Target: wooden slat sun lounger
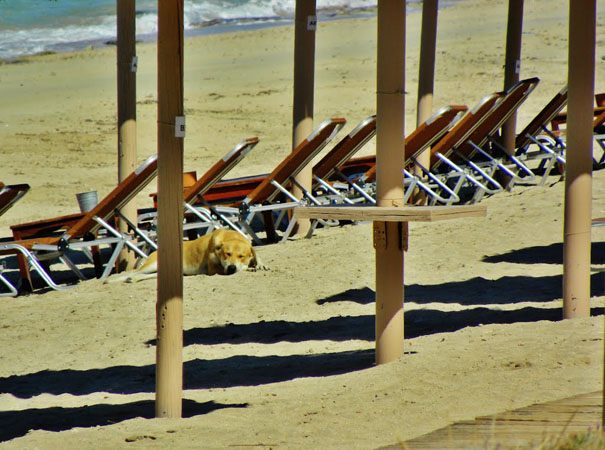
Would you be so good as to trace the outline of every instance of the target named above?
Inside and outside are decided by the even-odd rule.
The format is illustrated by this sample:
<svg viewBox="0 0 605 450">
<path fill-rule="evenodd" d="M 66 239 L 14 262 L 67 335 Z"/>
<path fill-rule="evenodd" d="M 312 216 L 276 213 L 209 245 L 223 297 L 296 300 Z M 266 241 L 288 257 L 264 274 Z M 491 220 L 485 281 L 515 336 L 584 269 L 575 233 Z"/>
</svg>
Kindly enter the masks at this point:
<svg viewBox="0 0 605 450">
<path fill-rule="evenodd" d="M 116 231 L 108 222 L 113 216 L 148 184 L 157 175 L 157 156 L 151 156 L 88 212 L 81 215 L 76 221 L 74 217 L 66 216 L 45 221 L 38 221 L 13 227 L 13 231 L 25 235 L 27 229 L 32 237 L 0 242 L 0 255 L 18 255 L 20 262 L 20 270 L 25 289 L 32 288 L 29 270 L 29 264 L 35 269 L 50 288 L 57 289 L 66 288 L 56 284 L 44 268 L 42 262 L 50 259 L 60 258 L 81 280 L 84 276 L 66 254 L 69 250 L 79 250 L 88 249 L 101 245 L 113 246 L 113 253 L 106 265 L 103 273 L 99 275 L 103 278 L 108 276 L 121 248 L 126 245 L 136 252 L 141 253 L 137 246 L 131 243 L 129 238 Z M 64 232 L 49 236 L 38 236 L 46 225 L 55 231 L 64 229 Z M 106 237 L 97 237 L 97 232 L 101 227 L 106 231 Z M 66 221 L 61 223 L 61 218 Z M 4 276 L 2 280 L 6 284 Z M 11 294 L 15 294 L 12 288 Z"/>
</svg>

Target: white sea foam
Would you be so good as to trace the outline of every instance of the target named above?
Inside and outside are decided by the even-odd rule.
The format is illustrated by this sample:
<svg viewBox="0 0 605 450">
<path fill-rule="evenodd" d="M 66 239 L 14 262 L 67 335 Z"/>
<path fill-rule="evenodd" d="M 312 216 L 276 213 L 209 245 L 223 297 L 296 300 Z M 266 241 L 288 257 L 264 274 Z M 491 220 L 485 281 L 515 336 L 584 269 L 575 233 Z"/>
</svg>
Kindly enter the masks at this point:
<svg viewBox="0 0 605 450">
<path fill-rule="evenodd" d="M 57 2 L 50 2 L 46 0 L 31 0 L 24 2 L 17 0 L 1 0 L 0 5 L 0 59 L 7 59 L 21 55 L 38 53 L 48 51 L 58 51 L 82 48 L 89 45 L 100 45 L 116 39 L 116 31 L 115 0 L 89 0 L 85 9 L 77 0 L 61 0 Z M 231 30 L 238 25 L 287 23 L 292 20 L 295 8 L 295 0 L 185 0 L 184 5 L 184 26 L 189 33 L 218 32 L 207 28 L 212 25 L 220 27 L 228 24 Z M 153 38 L 157 32 L 157 1 L 147 0 L 139 0 L 137 4 L 136 29 L 137 39 L 143 40 Z M 320 21 L 331 15 L 333 11 L 349 12 L 376 7 L 376 0 L 317 0 L 318 17 Z M 28 14 L 27 8 L 32 9 L 38 7 L 37 14 Z"/>
</svg>

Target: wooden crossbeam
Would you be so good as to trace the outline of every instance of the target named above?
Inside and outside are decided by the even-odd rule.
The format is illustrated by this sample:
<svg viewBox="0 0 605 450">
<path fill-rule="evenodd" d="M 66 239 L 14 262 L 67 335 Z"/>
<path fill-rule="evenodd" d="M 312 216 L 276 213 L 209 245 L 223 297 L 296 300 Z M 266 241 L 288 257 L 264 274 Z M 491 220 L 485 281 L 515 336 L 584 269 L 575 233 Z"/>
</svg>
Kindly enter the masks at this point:
<svg viewBox="0 0 605 450">
<path fill-rule="evenodd" d="M 440 206 L 419 206 L 401 207 L 330 205 L 328 206 L 307 206 L 295 208 L 294 213 L 296 218 L 309 218 L 366 221 L 403 222 L 419 221 L 426 222 L 472 217 L 486 217 L 488 208 L 484 205 Z"/>
</svg>

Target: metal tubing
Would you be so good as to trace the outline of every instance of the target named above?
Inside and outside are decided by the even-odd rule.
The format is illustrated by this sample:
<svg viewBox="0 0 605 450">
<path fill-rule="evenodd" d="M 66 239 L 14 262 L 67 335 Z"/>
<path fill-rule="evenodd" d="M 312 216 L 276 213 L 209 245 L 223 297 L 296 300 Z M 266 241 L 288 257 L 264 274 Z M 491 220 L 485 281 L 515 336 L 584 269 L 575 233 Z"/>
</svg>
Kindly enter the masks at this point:
<svg viewBox="0 0 605 450">
<path fill-rule="evenodd" d="M 592 133 L 595 63 L 596 13 L 596 0 L 585 0 L 580 2 L 570 2 L 569 13 L 569 45 L 568 68 L 569 96 L 568 110 L 567 161 L 565 175 L 564 237 L 563 318 L 587 317 L 590 315 L 590 274 L 591 228 L 592 164 Z"/>
</svg>

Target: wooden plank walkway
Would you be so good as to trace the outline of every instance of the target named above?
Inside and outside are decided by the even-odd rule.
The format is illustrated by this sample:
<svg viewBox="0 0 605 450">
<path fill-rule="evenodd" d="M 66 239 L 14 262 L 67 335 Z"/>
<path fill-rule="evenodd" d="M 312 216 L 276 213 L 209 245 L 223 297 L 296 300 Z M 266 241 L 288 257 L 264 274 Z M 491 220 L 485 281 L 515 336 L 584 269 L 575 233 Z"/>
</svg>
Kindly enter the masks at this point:
<svg viewBox="0 0 605 450">
<path fill-rule="evenodd" d="M 527 407 L 490 416 L 479 417 L 472 421 L 458 422 L 443 428 L 397 445 L 383 447 L 379 450 L 424 449 L 486 449 L 490 448 L 509 449 L 531 448 L 549 437 L 581 432 L 601 426 L 603 407 L 603 390 L 546 403 L 533 405 Z"/>
</svg>

